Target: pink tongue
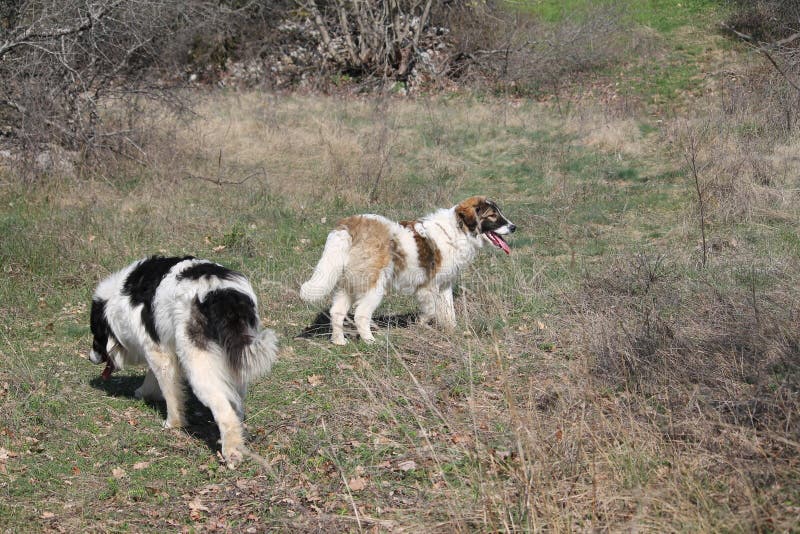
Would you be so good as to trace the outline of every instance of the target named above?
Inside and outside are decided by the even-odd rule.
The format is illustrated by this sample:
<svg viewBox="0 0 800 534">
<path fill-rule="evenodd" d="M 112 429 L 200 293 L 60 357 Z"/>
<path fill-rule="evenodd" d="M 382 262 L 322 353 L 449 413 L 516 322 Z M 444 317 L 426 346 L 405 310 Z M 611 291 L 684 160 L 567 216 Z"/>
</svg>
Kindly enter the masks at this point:
<svg viewBox="0 0 800 534">
<path fill-rule="evenodd" d="M 106 362 L 106 366 L 101 374 L 101 378 L 104 380 L 108 380 L 111 376 L 113 372 L 114 368 L 113 364 L 110 360 Z"/>
<path fill-rule="evenodd" d="M 503 250 L 506 254 L 510 254 L 510 249 L 505 241 L 499 236 L 493 232 L 488 232 L 488 235 L 493 244 L 494 244 Z"/>
</svg>

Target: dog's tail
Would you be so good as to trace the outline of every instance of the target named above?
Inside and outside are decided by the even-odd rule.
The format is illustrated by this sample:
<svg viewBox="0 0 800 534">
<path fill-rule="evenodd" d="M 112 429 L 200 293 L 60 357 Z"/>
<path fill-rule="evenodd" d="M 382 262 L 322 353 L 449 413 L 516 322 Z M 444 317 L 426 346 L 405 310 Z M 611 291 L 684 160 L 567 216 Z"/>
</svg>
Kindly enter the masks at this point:
<svg viewBox="0 0 800 534">
<path fill-rule="evenodd" d="M 273 364 L 277 358 L 277 338 L 273 330 L 269 329 L 259 329 L 252 338 L 252 342 L 242 348 L 239 358 L 239 372 L 243 382 L 246 383 L 263 375 L 269 372 Z M 234 354 L 229 353 L 229 357 L 232 361 L 236 358 Z"/>
<path fill-rule="evenodd" d="M 233 288 L 224 288 L 210 291 L 202 301 L 196 300 L 195 305 L 200 313 L 196 315 L 196 320 L 189 329 L 190 336 L 197 336 L 200 345 L 205 340 L 214 341 L 222 350 L 228 368 L 241 384 L 245 384 L 269 371 L 277 356 L 277 339 L 273 330 L 262 329 L 257 314 L 256 303 L 250 295 Z"/>
<path fill-rule="evenodd" d="M 328 235 L 324 250 L 311 278 L 301 286 L 300 295 L 305 302 L 312 303 L 317 303 L 323 300 L 335 287 L 342 275 L 347 263 L 352 241 L 350 234 L 346 229 L 338 229 L 333 231 Z"/>
</svg>

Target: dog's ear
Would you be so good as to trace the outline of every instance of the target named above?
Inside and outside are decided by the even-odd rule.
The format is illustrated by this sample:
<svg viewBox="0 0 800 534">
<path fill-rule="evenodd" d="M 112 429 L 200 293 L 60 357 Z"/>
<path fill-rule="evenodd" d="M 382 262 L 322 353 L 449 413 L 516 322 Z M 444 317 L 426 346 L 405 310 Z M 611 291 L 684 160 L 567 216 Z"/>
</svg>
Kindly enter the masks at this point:
<svg viewBox="0 0 800 534">
<path fill-rule="evenodd" d="M 484 197 L 472 197 L 463 201 L 457 205 L 455 210 L 457 218 L 462 225 L 471 232 L 473 232 L 478 228 L 480 214 L 478 210 L 485 201 Z"/>
<path fill-rule="evenodd" d="M 484 214 L 494 208 L 495 206 L 494 202 L 486 198 L 482 198 L 476 206 L 476 213 L 479 218 L 484 216 Z"/>
</svg>

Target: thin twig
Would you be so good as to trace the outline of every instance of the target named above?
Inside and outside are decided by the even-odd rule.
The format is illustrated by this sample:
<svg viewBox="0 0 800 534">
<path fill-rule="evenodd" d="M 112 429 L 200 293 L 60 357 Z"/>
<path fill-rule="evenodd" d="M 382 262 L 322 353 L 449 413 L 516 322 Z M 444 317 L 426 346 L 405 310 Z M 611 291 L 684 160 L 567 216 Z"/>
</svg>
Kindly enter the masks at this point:
<svg viewBox="0 0 800 534">
<path fill-rule="evenodd" d="M 691 133 L 690 140 L 689 151 L 686 157 L 688 159 L 692 173 L 696 192 L 698 199 L 699 209 L 700 225 L 702 240 L 702 267 L 706 268 L 708 253 L 706 236 L 705 205 L 705 201 L 700 183 L 698 167 L 697 166 L 697 153 L 698 149 L 696 136 Z"/>
<path fill-rule="evenodd" d="M 330 459 L 337 469 L 342 480 L 346 491 L 349 498 L 352 509 L 353 509 L 359 532 L 363 532 L 363 528 L 358 507 L 354 499 L 347 480 L 335 454 L 332 442 L 330 442 Z M 327 426 L 324 418 L 320 418 L 324 434 L 328 436 Z"/>
<path fill-rule="evenodd" d="M 741 32 L 724 23 L 720 25 L 726 30 L 732 33 L 741 39 L 749 43 L 759 52 L 764 55 L 777 71 L 786 81 L 791 86 L 800 93 L 800 85 L 791 79 L 788 75 L 778 64 L 769 52 L 768 48 L 777 48 L 791 43 L 800 38 L 800 32 L 791 35 L 781 40 L 771 43 L 761 43 L 757 44 L 754 38 L 750 35 Z"/>
<path fill-rule="evenodd" d="M 219 176 L 212 178 L 200 175 L 195 175 L 190 173 L 186 173 L 186 178 L 208 181 L 217 185 L 240 185 L 246 182 L 255 176 L 260 174 L 266 178 L 266 172 L 262 169 L 249 174 L 240 180 L 236 181 L 224 180 Z"/>
</svg>

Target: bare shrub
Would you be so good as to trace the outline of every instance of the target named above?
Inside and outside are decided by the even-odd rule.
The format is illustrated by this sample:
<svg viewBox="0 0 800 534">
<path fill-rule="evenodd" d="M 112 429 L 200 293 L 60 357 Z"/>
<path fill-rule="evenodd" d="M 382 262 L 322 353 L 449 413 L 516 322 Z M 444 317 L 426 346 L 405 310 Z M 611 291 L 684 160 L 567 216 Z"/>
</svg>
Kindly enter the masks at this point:
<svg viewBox="0 0 800 534">
<path fill-rule="evenodd" d="M 468 80 L 477 78 L 499 81 L 501 85 L 524 91 L 537 90 L 541 88 L 558 89 L 568 76 L 573 76 L 619 61 L 623 50 L 631 46 L 631 32 L 625 32 L 621 15 L 612 5 L 607 4 L 594 8 L 582 18 L 567 18 L 556 24 L 546 24 L 526 14 L 492 2 L 474 4 L 463 4 L 444 14 L 455 46 L 450 68 L 452 76 Z"/>
<path fill-rule="evenodd" d="M 780 108 L 786 118 L 786 129 L 791 132 L 800 102 L 800 4 L 792 0 L 758 0 L 754 2 L 737 0 L 735 9 L 723 27 L 739 39 L 749 44 L 766 59 L 767 64 L 773 69 L 774 76 L 772 76 L 773 87 L 759 83 L 761 77 L 758 72 L 754 79 L 760 90 L 756 94 L 756 98 L 771 101 L 777 100 L 782 104 Z M 784 91 L 793 93 L 787 96 Z M 774 84 L 775 80 L 781 83 Z"/>
<path fill-rule="evenodd" d="M 160 76 L 150 76 L 155 70 L 173 68 L 187 54 L 193 34 L 216 22 L 214 6 L 201 0 L 190 2 L 143 0 L 124 2 L 119 0 L 22 1 L 7 6 L 0 32 L 0 118 L 15 140 L 24 147 L 33 148 L 45 142 L 54 142 L 68 149 L 90 153 L 98 149 L 107 149 L 129 153 L 137 152 L 136 134 L 141 131 L 135 120 L 117 129 L 104 122 L 103 109 L 107 106 L 128 106 L 129 110 L 136 110 L 135 101 L 142 98 L 156 99 L 177 106 L 182 104 L 168 88 L 179 78 L 175 72 L 163 71 Z"/>
<path fill-rule="evenodd" d="M 329 0 L 317 3 L 313 0 L 297 0 L 299 5 L 309 13 L 317 31 L 313 36 L 320 44 L 325 58 L 338 67 L 340 71 L 356 75 L 373 74 L 387 78 L 406 79 L 419 53 L 417 46 L 427 23 L 433 0 L 383 0 L 376 2 L 353 0 Z"/>
<path fill-rule="evenodd" d="M 740 72 L 734 72 L 722 78 L 720 85 L 719 100 L 721 111 L 733 123 L 738 123 L 743 137 L 766 137 L 779 140 L 787 138 L 797 132 L 800 115 L 800 92 L 785 82 L 781 75 L 765 65 L 757 65 L 744 69 Z"/>
<path fill-rule="evenodd" d="M 799 302 L 788 289 L 794 287 L 793 274 L 777 266 L 757 267 L 753 265 L 732 264 L 726 269 L 703 275 L 686 276 L 685 267 L 681 277 L 676 263 L 669 266 L 659 257 L 620 257 L 608 270 L 586 278 L 579 305 L 575 307 L 575 341 L 591 355 L 590 371 L 594 376 L 617 387 L 628 388 L 648 394 L 657 394 L 669 387 L 677 398 L 701 387 L 703 406 L 732 422 L 783 432 L 800 399 L 800 340 L 798 320 Z M 748 406 L 752 409 L 746 421 L 741 416 Z"/>
<path fill-rule="evenodd" d="M 727 20 L 727 24 L 732 28 L 750 37 L 755 41 L 766 42 L 784 39 L 800 29 L 800 6 L 793 0 L 734 0 L 735 8 Z"/>
<path fill-rule="evenodd" d="M 791 155 L 795 143 L 791 137 L 787 138 L 759 122 L 765 118 L 752 108 L 738 110 L 735 115 L 723 113 L 712 113 L 699 120 L 682 120 L 673 122 L 664 133 L 676 157 L 684 160 L 688 187 L 692 192 L 694 201 L 691 205 L 696 226 L 706 243 L 700 250 L 706 258 L 712 245 L 714 223 L 748 222 L 770 220 L 793 220 L 796 201 L 792 188 L 793 176 L 798 167 Z"/>
</svg>

